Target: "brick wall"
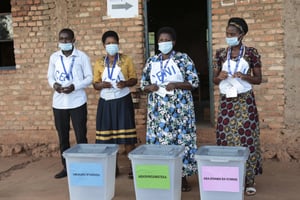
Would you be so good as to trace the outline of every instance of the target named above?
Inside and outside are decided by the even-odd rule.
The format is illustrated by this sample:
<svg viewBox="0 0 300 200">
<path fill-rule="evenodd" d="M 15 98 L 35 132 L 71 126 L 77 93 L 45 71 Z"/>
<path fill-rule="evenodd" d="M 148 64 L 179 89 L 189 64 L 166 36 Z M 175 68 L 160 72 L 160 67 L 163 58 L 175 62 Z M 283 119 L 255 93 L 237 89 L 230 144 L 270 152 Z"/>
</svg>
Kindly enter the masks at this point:
<svg viewBox="0 0 300 200">
<path fill-rule="evenodd" d="M 297 136 L 297 128 L 299 128 L 299 118 L 295 111 L 298 110 L 295 101 L 297 98 L 295 90 L 297 90 L 297 79 L 286 79 L 289 77 L 294 77 L 296 72 L 293 64 L 297 59 L 294 55 L 299 55 L 299 45 L 295 47 L 295 37 L 288 37 L 288 35 L 297 35 L 300 33 L 294 28 L 296 24 L 299 24 L 299 18 L 294 17 L 299 15 L 299 3 L 295 1 L 269 0 L 212 0 L 212 35 L 213 51 L 224 46 L 225 29 L 227 20 L 232 16 L 243 17 L 247 22 L 249 27 L 249 31 L 244 40 L 245 45 L 255 47 L 261 55 L 262 65 L 263 81 L 261 85 L 253 87 L 255 94 L 260 116 L 261 140 L 264 157 L 269 158 L 277 158 L 280 160 L 290 160 L 294 159 L 299 160 L 299 136 Z M 218 90 L 215 85 L 214 95 L 215 97 L 215 109 L 218 105 Z M 294 46 L 293 51 L 285 46 Z M 289 60 L 286 55 L 291 55 Z M 298 49 L 298 54 L 294 52 Z M 291 19 L 291 23 L 287 22 Z"/>
<path fill-rule="evenodd" d="M 54 126 L 52 108 L 52 91 L 47 82 L 47 73 L 49 57 L 53 52 L 57 50 L 58 32 L 63 28 L 68 27 L 74 30 L 76 39 L 76 46 L 87 53 L 90 56 L 92 65 L 97 58 L 105 53 L 101 40 L 102 34 L 109 29 L 114 30 L 119 34 L 121 51 L 132 56 L 137 70 L 138 77 L 140 77 L 141 71 L 144 64 L 144 40 L 142 10 L 141 0 L 139 7 L 139 14 L 136 18 L 120 19 L 112 19 L 107 16 L 106 1 L 92 0 L 87 0 L 83 1 L 79 0 L 68 1 L 62 0 L 23 0 L 25 1 L 12 0 L 11 2 L 13 19 L 15 55 L 17 70 L 5 71 L 0 71 L 0 89 L 1 95 L 0 106 L 1 104 L 0 113 L 1 118 L 0 127 L 0 138 L 4 138 L 1 143 L 19 143 L 52 142 L 57 140 L 56 132 Z M 99 93 L 91 87 L 87 89 L 88 95 L 88 125 L 90 141 L 93 142 L 95 134 L 95 119 Z M 143 110 L 137 107 L 136 111 L 137 119 L 137 128 L 139 133 L 144 133 L 145 114 Z M 131 91 L 136 92 L 138 86 Z M 133 94 L 138 98 L 139 95 Z"/>
<path fill-rule="evenodd" d="M 248 46 L 252 46 L 258 49 L 258 51 L 261 55 L 262 64 L 263 82 L 260 86 L 256 86 L 254 87 L 260 115 L 261 127 L 263 129 L 280 129 L 284 128 L 282 111 L 284 107 L 284 90 L 283 85 L 284 77 L 284 68 L 283 64 L 284 58 L 282 15 L 283 6 L 282 1 L 268 0 L 228 1 L 214 0 L 212 6 L 212 25 L 213 51 L 225 45 L 225 30 L 227 21 L 231 17 L 243 17 L 246 21 L 248 23 L 249 29 L 248 33 L 244 39 L 244 44 Z M 216 88 L 215 92 L 216 96 L 218 92 Z M 214 101 L 217 107 L 218 101 Z M 231 5 L 230 2 L 237 2 Z"/>
</svg>

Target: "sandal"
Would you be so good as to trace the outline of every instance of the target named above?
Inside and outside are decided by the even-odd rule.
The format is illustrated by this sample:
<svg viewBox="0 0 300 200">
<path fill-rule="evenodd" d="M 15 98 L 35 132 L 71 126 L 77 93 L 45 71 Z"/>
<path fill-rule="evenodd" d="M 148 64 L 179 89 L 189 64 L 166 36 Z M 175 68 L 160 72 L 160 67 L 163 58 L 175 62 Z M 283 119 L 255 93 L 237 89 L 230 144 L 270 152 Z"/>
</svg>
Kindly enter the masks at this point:
<svg viewBox="0 0 300 200">
<path fill-rule="evenodd" d="M 246 187 L 245 194 L 248 196 L 252 196 L 256 194 L 256 189 L 253 187 Z"/>
<path fill-rule="evenodd" d="M 191 187 L 187 181 L 186 177 L 182 177 L 182 187 L 181 185 L 182 189 L 182 192 L 187 192 L 191 191 L 192 188 Z"/>
</svg>

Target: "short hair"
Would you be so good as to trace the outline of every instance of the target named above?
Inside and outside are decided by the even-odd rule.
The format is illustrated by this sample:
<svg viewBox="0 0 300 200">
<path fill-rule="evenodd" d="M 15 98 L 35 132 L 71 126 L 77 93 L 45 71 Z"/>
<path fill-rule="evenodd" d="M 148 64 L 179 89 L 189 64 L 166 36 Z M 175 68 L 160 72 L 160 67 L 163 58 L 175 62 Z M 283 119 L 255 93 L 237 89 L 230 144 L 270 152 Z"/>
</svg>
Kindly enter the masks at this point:
<svg viewBox="0 0 300 200">
<path fill-rule="evenodd" d="M 102 41 L 104 45 L 105 41 L 108 37 L 111 37 L 115 38 L 118 43 L 119 43 L 119 37 L 117 33 L 115 31 L 109 30 L 110 31 L 106 31 L 102 36 Z"/>
<path fill-rule="evenodd" d="M 240 32 L 246 34 L 248 31 L 248 26 L 246 22 L 243 18 L 235 17 L 233 17 L 229 19 L 228 22 L 228 26 L 234 26 L 238 29 L 239 29 Z"/>
<path fill-rule="evenodd" d="M 75 38 L 75 34 L 74 34 L 73 30 L 72 30 L 68 28 L 64 28 L 60 30 L 59 35 L 64 32 L 65 33 L 67 33 L 73 40 Z"/>
<path fill-rule="evenodd" d="M 176 33 L 175 29 L 171 27 L 166 26 L 161 28 L 160 28 L 157 33 L 157 37 L 158 39 L 160 35 L 164 33 L 170 34 L 174 42 L 175 40 L 176 42 Z"/>
</svg>

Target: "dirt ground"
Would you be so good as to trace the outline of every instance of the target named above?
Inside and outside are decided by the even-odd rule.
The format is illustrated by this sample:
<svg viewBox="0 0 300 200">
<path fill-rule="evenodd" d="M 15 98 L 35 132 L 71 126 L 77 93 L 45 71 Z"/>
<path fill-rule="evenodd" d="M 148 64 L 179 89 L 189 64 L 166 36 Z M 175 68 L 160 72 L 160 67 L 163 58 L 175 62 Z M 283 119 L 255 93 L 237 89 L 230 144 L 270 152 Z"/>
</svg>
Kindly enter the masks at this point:
<svg viewBox="0 0 300 200">
<path fill-rule="evenodd" d="M 22 155 L 0 159 L 0 200 L 69 200 L 68 178 L 58 179 L 53 179 L 54 174 L 61 170 L 61 165 L 59 157 L 41 158 L 35 158 Z M 257 194 L 252 197 L 245 196 L 244 200 L 270 200 L 274 199 L 285 200 L 299 200 L 300 178 L 300 162 L 279 162 L 275 160 L 265 160 L 264 163 L 264 173 L 256 178 L 256 184 Z M 119 156 L 119 163 L 121 175 L 116 178 L 115 187 L 115 195 L 113 200 L 136 200 L 133 180 L 127 178 L 127 174 L 129 170 L 130 160 L 124 155 Z M 182 200 L 200 200 L 198 174 L 188 178 L 192 186 L 192 192 L 182 193 Z M 200 130 L 201 133 L 207 133 L 202 135 L 200 143 L 205 144 L 212 142 L 211 137 L 210 129 Z M 88 197 L 84 199 L 82 200 L 88 200 Z"/>
<path fill-rule="evenodd" d="M 1 158 L 0 175 L 0 200 L 69 200 L 68 182 L 67 178 L 59 179 L 54 179 L 53 175 L 61 169 L 61 166 L 58 158 L 45 158 L 37 160 L 32 160 L 32 158 L 19 156 L 21 157 L 7 158 Z M 253 197 L 245 197 L 245 200 L 269 200 L 273 199 L 288 200 L 299 200 L 300 176 L 300 163 L 282 163 L 269 160 L 264 162 L 264 174 L 258 177 L 256 181 L 257 185 L 257 194 Z M 115 196 L 113 200 L 135 200 L 135 193 L 133 180 L 127 178 L 128 166 L 127 158 L 124 155 L 123 159 L 121 156 L 120 168 L 121 174 L 116 180 L 115 187 Z M 187 193 L 182 193 L 182 200 L 199 200 L 200 196 L 198 180 L 198 176 L 193 176 L 188 179 L 192 186 L 192 191 Z"/>
</svg>

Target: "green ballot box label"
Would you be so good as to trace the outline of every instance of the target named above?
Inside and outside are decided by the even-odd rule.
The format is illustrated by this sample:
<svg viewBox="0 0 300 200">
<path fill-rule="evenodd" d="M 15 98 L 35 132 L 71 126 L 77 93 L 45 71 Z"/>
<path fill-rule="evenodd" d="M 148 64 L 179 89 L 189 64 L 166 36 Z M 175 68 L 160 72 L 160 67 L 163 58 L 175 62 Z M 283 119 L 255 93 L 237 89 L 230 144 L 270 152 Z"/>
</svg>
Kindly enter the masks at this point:
<svg viewBox="0 0 300 200">
<path fill-rule="evenodd" d="M 136 184 L 137 188 L 146 189 L 146 188 L 151 189 L 170 189 L 170 182 L 169 167 L 166 165 L 136 165 L 135 168 L 135 174 Z"/>
</svg>

